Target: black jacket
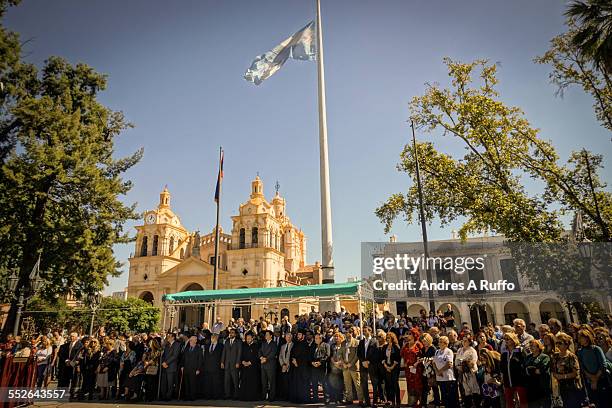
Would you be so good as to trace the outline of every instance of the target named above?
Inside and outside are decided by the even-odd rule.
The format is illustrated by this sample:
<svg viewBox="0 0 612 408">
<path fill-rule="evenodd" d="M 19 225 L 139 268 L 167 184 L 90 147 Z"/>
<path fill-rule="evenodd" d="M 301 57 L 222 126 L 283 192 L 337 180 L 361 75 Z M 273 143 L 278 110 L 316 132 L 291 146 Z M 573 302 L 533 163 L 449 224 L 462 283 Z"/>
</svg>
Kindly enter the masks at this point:
<svg viewBox="0 0 612 408">
<path fill-rule="evenodd" d="M 360 340 L 357 351 L 358 357 L 360 364 L 360 370 L 367 370 L 369 374 L 374 375 L 378 373 L 377 364 L 377 342 L 375 338 L 371 336 L 368 346 L 366 355 L 365 343 L 366 339 L 365 338 Z M 368 368 L 366 369 L 363 364 L 366 360 L 368 363 Z"/>
<path fill-rule="evenodd" d="M 276 369 L 278 362 L 277 358 L 278 354 L 277 344 L 273 340 L 268 343 L 265 339 L 261 344 L 259 350 L 259 357 L 265 357 L 267 361 L 262 366 L 263 368 L 268 369 Z"/>
<path fill-rule="evenodd" d="M 186 370 L 184 371 L 191 371 L 202 370 L 203 364 L 203 351 L 201 345 L 197 344 L 192 348 L 188 343 L 182 354 L 180 366 Z"/>
<path fill-rule="evenodd" d="M 523 368 L 524 364 L 525 356 L 522 351 L 522 348 L 516 348 L 509 359 L 510 351 L 504 352 L 501 357 L 500 369 L 505 387 L 525 386 L 527 375 Z"/>
<path fill-rule="evenodd" d="M 164 362 L 168 365 L 167 372 L 175 372 L 178 370 L 178 366 L 180 357 L 181 345 L 178 341 L 174 341 L 171 346 L 170 344 L 165 344 L 164 350 L 162 356 L 162 363 Z"/>
<path fill-rule="evenodd" d="M 214 373 L 220 371 L 221 369 L 220 365 L 222 361 L 221 357 L 222 357 L 224 345 L 222 343 L 218 342 L 215 346 L 213 351 L 211 353 L 211 344 L 204 346 L 204 357 L 203 359 L 204 371 L 208 373 Z"/>
</svg>

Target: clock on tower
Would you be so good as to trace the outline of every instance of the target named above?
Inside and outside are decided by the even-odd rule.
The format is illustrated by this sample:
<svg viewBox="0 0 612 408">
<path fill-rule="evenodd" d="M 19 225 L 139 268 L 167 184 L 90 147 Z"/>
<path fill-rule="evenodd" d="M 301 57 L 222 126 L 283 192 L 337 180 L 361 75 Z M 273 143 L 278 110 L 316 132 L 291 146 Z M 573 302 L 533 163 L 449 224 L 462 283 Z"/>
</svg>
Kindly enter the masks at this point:
<svg viewBox="0 0 612 408">
<path fill-rule="evenodd" d="M 145 221 L 147 224 L 151 224 L 155 223 L 157 218 L 155 213 L 150 213 L 146 216 Z"/>
</svg>

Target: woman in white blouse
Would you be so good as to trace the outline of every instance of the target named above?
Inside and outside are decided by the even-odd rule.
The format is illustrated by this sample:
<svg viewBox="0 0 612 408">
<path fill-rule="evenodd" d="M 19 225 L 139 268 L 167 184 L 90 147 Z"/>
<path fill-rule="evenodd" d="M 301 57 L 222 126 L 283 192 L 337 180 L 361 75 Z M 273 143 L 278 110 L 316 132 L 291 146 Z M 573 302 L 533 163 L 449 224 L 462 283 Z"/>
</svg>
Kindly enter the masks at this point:
<svg viewBox="0 0 612 408">
<path fill-rule="evenodd" d="M 454 354 L 450 348 L 448 348 L 449 340 L 447 336 L 441 336 L 439 339 L 439 348 L 433 357 L 434 369 L 436 373 L 436 380 L 440 388 L 442 403 L 446 408 L 458 408 L 457 399 L 457 390 L 456 381 L 453 370 Z"/>
<path fill-rule="evenodd" d="M 42 388 L 46 375 L 48 371 L 49 363 L 52 357 L 53 351 L 52 345 L 50 340 L 45 336 L 43 336 L 39 344 L 39 347 L 36 352 L 37 376 L 37 388 Z"/>
<path fill-rule="evenodd" d="M 470 336 L 465 336 L 462 341 L 462 346 L 457 352 L 455 363 L 461 380 L 459 381 L 464 392 L 464 406 L 469 407 L 473 406 L 478 407 L 480 406 L 480 388 L 476 376 L 478 356 L 477 352 L 473 346 Z"/>
</svg>

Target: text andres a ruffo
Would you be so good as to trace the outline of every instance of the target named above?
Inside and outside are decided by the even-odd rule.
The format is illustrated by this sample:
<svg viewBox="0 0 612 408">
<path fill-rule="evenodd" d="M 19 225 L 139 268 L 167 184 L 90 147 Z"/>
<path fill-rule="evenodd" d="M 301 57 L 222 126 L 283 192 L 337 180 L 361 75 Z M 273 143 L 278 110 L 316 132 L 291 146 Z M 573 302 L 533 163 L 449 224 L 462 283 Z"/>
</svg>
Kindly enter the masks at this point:
<svg viewBox="0 0 612 408">
<path fill-rule="evenodd" d="M 496 291 L 513 291 L 515 288 L 515 284 L 506 280 L 500 280 L 493 282 L 485 280 L 476 281 L 470 280 L 466 286 L 464 282 L 447 282 L 443 280 L 439 282 L 428 282 L 423 279 L 417 289 L 417 282 L 406 280 L 401 280 L 397 282 L 386 282 L 381 279 L 377 279 L 372 282 L 374 290 L 394 291 L 429 290 L 447 291 L 450 290 L 456 291 L 471 290 Z"/>
</svg>

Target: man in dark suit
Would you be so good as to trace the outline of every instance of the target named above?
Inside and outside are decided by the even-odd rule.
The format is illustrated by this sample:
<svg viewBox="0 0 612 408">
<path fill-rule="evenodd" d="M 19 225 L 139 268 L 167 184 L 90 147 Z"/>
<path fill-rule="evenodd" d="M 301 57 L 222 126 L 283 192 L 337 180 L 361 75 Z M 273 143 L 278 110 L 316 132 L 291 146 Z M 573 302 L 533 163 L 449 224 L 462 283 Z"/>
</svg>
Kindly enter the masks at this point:
<svg viewBox="0 0 612 408">
<path fill-rule="evenodd" d="M 63 388 L 69 386 L 72 373 L 68 368 L 66 362 L 69 358 L 69 349 L 70 343 L 65 341 L 59 348 L 57 354 L 57 359 L 58 373 L 57 371 L 58 386 Z"/>
<path fill-rule="evenodd" d="M 273 336 L 272 332 L 268 330 L 265 334 L 265 340 L 260 346 L 259 353 L 261 364 L 262 397 L 265 401 L 267 396 L 268 401 L 274 401 L 276 397 L 276 384 L 278 360 L 277 361 L 278 352 L 277 345 L 273 340 Z"/>
<path fill-rule="evenodd" d="M 207 399 L 216 400 L 224 397 L 223 386 L 223 371 L 221 367 L 223 348 L 224 348 L 223 344 L 219 343 L 219 333 L 212 333 L 210 344 L 204 345 L 204 360 L 203 364 L 204 390 L 204 397 Z"/>
<path fill-rule="evenodd" d="M 239 380 L 238 375 L 240 366 L 242 350 L 242 341 L 236 337 L 237 332 L 235 328 L 231 328 L 229 331 L 229 335 L 224 345 L 221 360 L 221 368 L 225 370 L 224 375 L 224 386 L 226 399 L 238 399 L 238 394 Z"/>
<path fill-rule="evenodd" d="M 408 333 L 410 328 L 406 327 L 405 320 L 401 318 L 398 322 L 398 327 L 395 327 L 390 330 L 395 334 L 398 339 L 400 348 L 403 346 L 404 339 L 404 335 Z"/>
<path fill-rule="evenodd" d="M 274 329 L 272 340 L 275 344 L 277 348 L 277 352 L 280 352 L 280 348 L 285 342 L 284 336 L 281 333 L 280 327 Z"/>
<path fill-rule="evenodd" d="M 186 401 L 194 401 L 199 391 L 199 377 L 203 367 L 203 351 L 201 346 L 197 342 L 197 337 L 194 335 L 189 338 L 188 343 L 185 348 L 181 360 L 181 366 L 182 382 L 181 393 L 183 394 Z"/>
<path fill-rule="evenodd" d="M 357 351 L 359 361 L 360 379 L 360 386 L 361 386 L 364 398 L 364 403 L 369 406 L 370 405 L 370 399 L 368 385 L 368 378 L 372 383 L 373 387 L 378 387 L 378 368 L 376 360 L 377 352 L 377 345 L 376 341 L 372 335 L 372 330 L 368 325 L 363 328 L 363 339 L 360 340 Z"/>
<path fill-rule="evenodd" d="M 162 400 L 168 401 L 172 399 L 172 395 L 176 384 L 181 345 L 176 340 L 176 336 L 173 332 L 166 335 L 166 344 L 162 356 L 161 387 L 161 396 Z"/>
<path fill-rule="evenodd" d="M 77 364 L 78 366 L 80 352 L 83 346 L 77 333 L 74 332 L 70 334 L 70 341 L 68 344 L 67 354 L 63 360 L 60 360 L 60 364 L 64 364 L 64 375 L 65 379 L 63 382 L 67 388 L 69 383 L 70 395 L 73 398 L 77 387 L 78 379 L 78 374 L 76 368 Z"/>
</svg>

